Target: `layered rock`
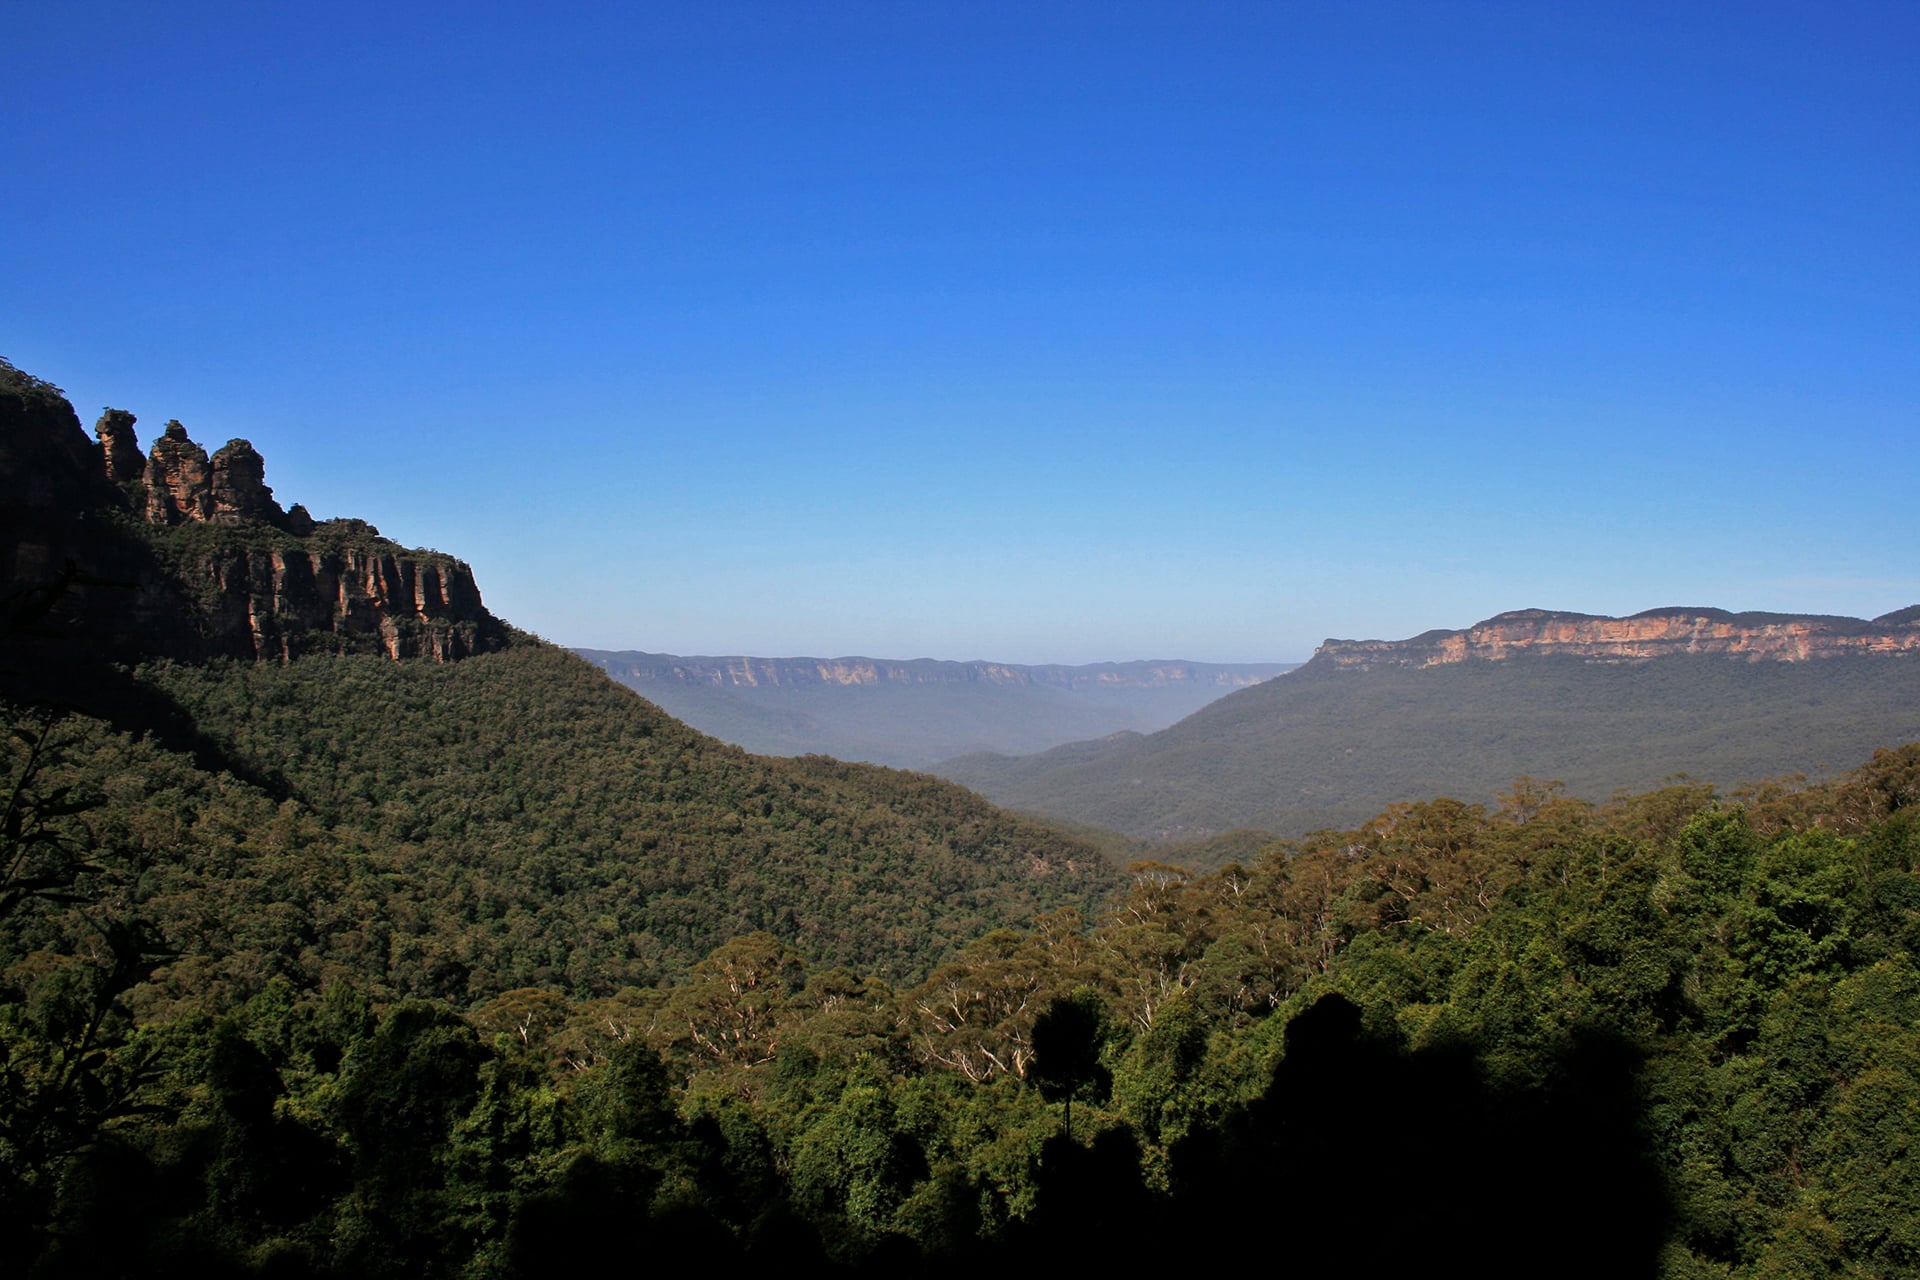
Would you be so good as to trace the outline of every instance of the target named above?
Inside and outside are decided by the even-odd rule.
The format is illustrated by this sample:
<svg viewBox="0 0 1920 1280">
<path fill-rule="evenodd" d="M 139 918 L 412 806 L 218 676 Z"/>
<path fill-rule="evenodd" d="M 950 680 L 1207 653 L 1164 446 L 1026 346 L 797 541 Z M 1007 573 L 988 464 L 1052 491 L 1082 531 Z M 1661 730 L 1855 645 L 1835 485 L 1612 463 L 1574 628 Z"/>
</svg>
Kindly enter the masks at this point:
<svg viewBox="0 0 1920 1280">
<path fill-rule="evenodd" d="M 105 473 L 110 482 L 120 484 L 142 478 L 148 461 L 140 454 L 134 428 L 137 419 L 133 413 L 108 407 L 96 423 L 95 432 L 103 457 Z"/>
<path fill-rule="evenodd" d="M 207 522 L 213 514 L 210 459 L 202 447 L 190 440 L 183 425 L 176 419 L 168 422 L 161 438 L 154 443 L 144 474 L 146 497 L 145 517 L 149 524 L 170 525 L 191 522 Z"/>
<path fill-rule="evenodd" d="M 305 652 L 374 650 L 396 660 L 414 658 L 448 662 L 501 647 L 503 629 L 485 610 L 468 566 L 457 561 L 420 558 L 398 549 L 347 546 L 329 550 L 289 547 L 260 550 L 237 546 L 202 563 L 203 585 L 211 589 L 222 633 L 247 636 L 252 657 L 286 661 Z"/>
<path fill-rule="evenodd" d="M 235 438 L 213 455 L 210 466 L 209 494 L 211 523 L 233 525 L 262 520 L 277 525 L 285 521 L 285 514 L 273 499 L 271 490 L 264 482 L 264 461 L 249 441 Z"/>
<path fill-rule="evenodd" d="M 265 462 L 249 441 L 234 439 L 210 457 L 175 419 L 141 462 L 131 413 L 110 409 L 101 416 L 91 445 L 59 390 L 6 366 L 0 375 L 0 594 L 64 621 L 67 639 L 121 658 L 154 655 L 193 659 L 222 656 L 284 661 L 311 652 L 376 652 L 395 659 L 453 660 L 506 646 L 508 630 L 486 610 L 468 565 L 437 553 L 406 550 L 358 519 L 315 522 L 302 506 L 283 512 L 265 482 Z M 186 535 L 196 524 L 232 531 L 232 535 Z M 130 513 L 126 482 L 143 480 Z"/>
<path fill-rule="evenodd" d="M 1342 668 L 1429 667 L 1476 660 L 1497 661 L 1529 654 L 1571 655 L 1595 663 L 1637 663 L 1677 654 L 1711 654 L 1746 660 L 1793 662 L 1851 654 L 1920 652 L 1920 610 L 1919 606 L 1869 620 L 1834 616 L 1728 612 L 1714 609 L 1662 608 L 1620 618 L 1531 609 L 1505 613 L 1459 631 L 1436 630 L 1402 641 L 1327 639 L 1315 653 L 1315 662 Z"/>
</svg>

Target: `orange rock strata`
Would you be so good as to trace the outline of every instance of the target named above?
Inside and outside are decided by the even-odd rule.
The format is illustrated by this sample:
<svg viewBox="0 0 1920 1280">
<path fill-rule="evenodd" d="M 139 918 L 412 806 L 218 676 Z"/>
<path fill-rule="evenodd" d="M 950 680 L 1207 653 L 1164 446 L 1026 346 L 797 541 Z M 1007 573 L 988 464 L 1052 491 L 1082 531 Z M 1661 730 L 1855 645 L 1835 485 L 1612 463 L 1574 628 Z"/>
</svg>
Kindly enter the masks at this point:
<svg viewBox="0 0 1920 1280">
<path fill-rule="evenodd" d="M 1718 610 L 1670 608 L 1619 618 L 1527 609 L 1499 615 L 1463 630 L 1430 632 L 1402 641 L 1328 639 L 1316 650 L 1315 660 L 1343 668 L 1408 667 L 1421 668 L 1478 660 L 1497 661 L 1528 654 L 1573 655 L 1595 663 L 1635 663 L 1678 654 L 1716 654 L 1753 661 L 1800 661 L 1851 654 L 1920 652 L 1920 627 L 1907 610 L 1870 621 L 1846 617 L 1733 614 Z"/>
</svg>

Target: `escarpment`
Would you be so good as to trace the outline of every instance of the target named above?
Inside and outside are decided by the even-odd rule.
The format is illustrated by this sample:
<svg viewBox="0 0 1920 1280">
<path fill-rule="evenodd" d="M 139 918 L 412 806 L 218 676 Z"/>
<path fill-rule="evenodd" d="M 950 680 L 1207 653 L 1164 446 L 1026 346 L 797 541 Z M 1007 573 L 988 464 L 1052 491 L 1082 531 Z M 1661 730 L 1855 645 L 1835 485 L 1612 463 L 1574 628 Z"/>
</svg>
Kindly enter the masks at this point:
<svg viewBox="0 0 1920 1280">
<path fill-rule="evenodd" d="M 506 647 L 508 628 L 485 609 L 470 567 L 450 556 L 399 546 L 361 519 L 314 520 L 300 504 L 283 511 L 265 480 L 265 460 L 249 441 L 237 438 L 210 454 L 175 419 L 141 456 L 132 412 L 106 409 L 89 443 L 71 406 L 57 389 L 6 365 L 0 367 L 0 570 L 4 577 L 7 637 L 20 645 L 83 647 L 114 660 L 236 658 L 284 662 L 308 653 L 379 653 L 393 659 L 448 661 Z"/>
<path fill-rule="evenodd" d="M 1846 655 L 1920 653 L 1920 606 L 1866 620 L 1839 616 L 1737 613 L 1705 608 L 1660 608 L 1621 618 L 1532 609 L 1508 612 L 1461 630 L 1436 630 L 1402 641 L 1328 639 L 1316 651 L 1315 662 L 1345 669 L 1424 668 L 1473 661 L 1498 661 L 1522 655 L 1569 655 L 1600 664 L 1640 663 L 1672 655 L 1708 654 L 1752 661 L 1796 662 Z"/>
<path fill-rule="evenodd" d="M 1177 660 L 1065 665 L 1026 665 L 986 661 L 898 660 L 857 657 L 801 657 L 703 656 L 583 650 L 579 651 L 623 683 L 644 691 L 655 686 L 705 686 L 730 689 L 938 686 L 1046 687 L 1074 691 L 1194 687 L 1232 689 L 1249 686 L 1290 669 L 1295 663 L 1217 664 Z"/>
<path fill-rule="evenodd" d="M 285 660 L 310 651 L 351 652 L 371 648 L 394 659 L 415 658 L 450 661 L 504 646 L 505 627 L 484 610 L 469 568 L 459 561 L 370 544 L 342 544 L 319 548 L 284 546 L 221 548 L 188 567 L 208 590 L 208 609 L 218 634 L 245 640 L 252 657 Z M 315 527 L 323 537 L 328 531 L 324 524 Z"/>
</svg>

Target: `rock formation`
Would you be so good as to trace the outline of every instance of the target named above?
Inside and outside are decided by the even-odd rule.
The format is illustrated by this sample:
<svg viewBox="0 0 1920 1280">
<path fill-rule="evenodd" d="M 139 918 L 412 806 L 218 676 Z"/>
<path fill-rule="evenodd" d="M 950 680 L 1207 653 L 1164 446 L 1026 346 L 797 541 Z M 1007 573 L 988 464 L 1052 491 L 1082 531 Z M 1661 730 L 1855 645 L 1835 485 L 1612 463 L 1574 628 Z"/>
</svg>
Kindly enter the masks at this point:
<svg viewBox="0 0 1920 1280">
<path fill-rule="evenodd" d="M 1737 613 L 1701 608 L 1661 608 L 1622 618 L 1532 609 L 1504 613 L 1460 631 L 1431 631 L 1403 641 L 1329 639 L 1316 651 L 1315 661 L 1342 668 L 1429 667 L 1476 660 L 1497 661 L 1525 654 L 1573 655 L 1594 663 L 1636 663 L 1674 654 L 1716 654 L 1752 661 L 1800 661 L 1850 654 L 1920 652 L 1920 609 L 1919 605 L 1871 620 L 1832 616 Z"/>
<path fill-rule="evenodd" d="M 89 444 L 76 414 L 59 389 L 0 360 L 0 481 L 0 507 L 9 518 L 43 520 L 51 515 L 69 519 L 97 503 L 110 501 L 111 486 L 105 482 L 97 450 Z"/>
<path fill-rule="evenodd" d="M 214 454 L 211 460 L 210 493 L 210 523 L 234 525 L 262 520 L 279 526 L 285 519 L 285 514 L 273 500 L 271 490 L 264 482 L 264 461 L 248 440 L 234 439 Z"/>
<path fill-rule="evenodd" d="M 134 430 L 136 415 L 124 410 L 107 408 L 97 422 L 95 431 L 104 460 L 105 474 L 110 481 L 119 484 L 142 478 L 146 467 L 146 459 L 140 454 Z"/>
<path fill-rule="evenodd" d="M 5 365 L 0 370 L 0 594 L 8 600 L 57 600 L 69 637 L 122 660 L 148 655 L 192 659 L 221 656 L 283 661 L 314 652 L 376 652 L 395 659 L 453 660 L 506 646 L 507 629 L 485 609 L 468 565 L 443 555 L 402 548 L 359 519 L 315 522 L 302 506 L 283 512 L 266 484 L 264 460 L 248 440 L 234 439 L 210 457 L 175 419 L 141 463 L 131 412 L 108 409 L 98 422 L 92 446 L 60 391 Z M 232 530 L 236 536 L 181 538 L 193 524 Z M 125 482 L 142 479 L 145 497 L 130 510 Z"/>
<path fill-rule="evenodd" d="M 246 635 L 252 657 L 288 661 L 304 652 L 373 649 L 393 659 L 422 658 L 446 662 L 501 647 L 502 627 L 485 611 L 469 568 L 459 561 L 407 552 L 390 547 L 344 545 L 329 550 L 289 547 L 259 550 L 236 546 L 200 564 L 201 584 L 211 589 L 219 630 L 229 635 Z"/>
<path fill-rule="evenodd" d="M 146 519 L 149 524 L 164 525 L 208 521 L 212 515 L 211 466 L 205 450 L 189 439 L 183 425 L 177 419 L 168 421 L 162 437 L 154 443 L 145 471 Z"/>
<path fill-rule="evenodd" d="M 316 522 L 303 504 L 295 503 L 286 513 L 283 526 L 289 532 L 299 537 L 304 537 L 313 532 L 316 526 Z"/>
</svg>

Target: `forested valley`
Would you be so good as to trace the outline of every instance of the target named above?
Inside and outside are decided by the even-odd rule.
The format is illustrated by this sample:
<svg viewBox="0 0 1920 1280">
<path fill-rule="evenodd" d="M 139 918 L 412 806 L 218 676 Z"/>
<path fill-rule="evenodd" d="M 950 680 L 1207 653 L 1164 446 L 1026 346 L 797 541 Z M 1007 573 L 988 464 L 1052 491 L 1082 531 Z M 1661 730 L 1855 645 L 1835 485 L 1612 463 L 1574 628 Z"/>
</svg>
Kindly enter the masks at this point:
<svg viewBox="0 0 1920 1280">
<path fill-rule="evenodd" d="M 907 965 L 830 928 L 837 903 L 724 936 L 688 964 L 643 969 L 598 941 L 629 909 L 576 908 L 584 865 L 565 849 L 524 859 L 547 911 L 486 907 L 506 869 L 419 858 L 416 800 L 341 777 L 311 805 L 217 773 L 99 724 L 16 708 L 8 765 L 0 1129 L 8 1242 L 30 1273 L 518 1275 L 597 1251 L 699 1250 L 713 1258 L 816 1257 L 849 1269 L 956 1268 L 1042 1256 L 1172 1259 L 1214 1232 L 1242 1238 L 1282 1223 L 1289 1260 L 1383 1269 L 1468 1223 L 1479 1268 L 1512 1273 L 1577 1244 L 1560 1267 L 1584 1274 L 1911 1274 L 1920 1258 L 1920 1192 L 1908 1150 L 1920 1124 L 1920 747 L 1887 752 L 1833 785 L 1764 787 L 1734 798 L 1684 783 L 1594 807 L 1523 778 L 1493 811 L 1443 799 L 1396 806 L 1354 831 L 1320 833 L 1208 875 L 1138 863 L 1110 899 L 1030 913 Z"/>
<path fill-rule="evenodd" d="M 1139 1269 L 1254 1254 L 1276 1270 L 1375 1273 L 1450 1262 L 1483 1274 L 1740 1276 L 1920 1274 L 1920 774 L 1920 743 L 1880 751 L 1844 777 L 1721 790 L 1685 780 L 1595 803 L 1522 776 L 1493 805 L 1412 796 L 1357 825 L 1263 846 L 1216 870 L 1108 861 L 1093 844 L 922 774 L 743 754 L 684 728 L 576 658 L 420 586 L 423 564 L 456 584 L 465 566 L 395 547 L 361 524 L 155 522 L 156 463 L 138 480 L 12 485 L 1 531 L 14 575 L 0 624 L 0 787 L 0 1260 L 17 1275 L 522 1276 L 592 1265 L 800 1265 L 855 1274 L 940 1274 L 1070 1263 Z M 0 368 L 0 463 L 98 466 L 53 388 Z M 288 562 L 339 575 L 339 616 L 313 612 L 285 587 Z M 414 582 L 370 622 L 348 596 L 353 564 L 375 584 Z M 267 581 L 278 613 L 227 608 Z"/>
</svg>

